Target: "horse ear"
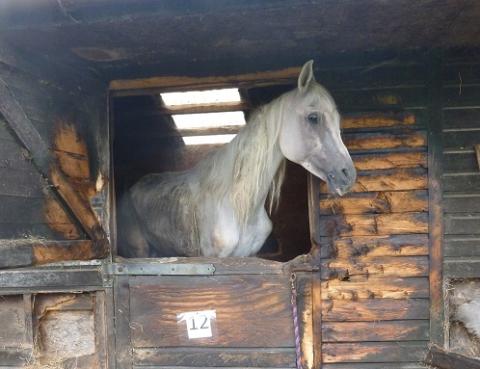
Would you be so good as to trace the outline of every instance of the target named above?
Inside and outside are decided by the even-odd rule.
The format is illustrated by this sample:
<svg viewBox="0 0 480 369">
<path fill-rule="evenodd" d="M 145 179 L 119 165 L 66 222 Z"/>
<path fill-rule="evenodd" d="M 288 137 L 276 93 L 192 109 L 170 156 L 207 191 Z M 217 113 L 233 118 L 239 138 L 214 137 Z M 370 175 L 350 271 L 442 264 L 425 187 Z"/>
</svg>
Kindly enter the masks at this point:
<svg viewBox="0 0 480 369">
<path fill-rule="evenodd" d="M 303 65 L 302 69 L 298 78 L 298 89 L 302 92 L 306 91 L 311 83 L 316 80 L 315 79 L 313 72 L 313 60 L 309 60 Z"/>
</svg>

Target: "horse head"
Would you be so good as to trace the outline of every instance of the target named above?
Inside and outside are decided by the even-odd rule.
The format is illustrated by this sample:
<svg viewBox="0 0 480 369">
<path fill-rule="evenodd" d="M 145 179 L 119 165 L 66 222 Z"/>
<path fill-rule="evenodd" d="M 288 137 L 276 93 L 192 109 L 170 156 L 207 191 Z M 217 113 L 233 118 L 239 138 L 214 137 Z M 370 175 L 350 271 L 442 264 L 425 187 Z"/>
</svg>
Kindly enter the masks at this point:
<svg viewBox="0 0 480 369">
<path fill-rule="evenodd" d="M 333 99 L 327 90 L 315 81 L 312 65 L 314 61 L 309 61 L 303 66 L 298 79 L 298 87 L 287 95 L 283 112 L 283 117 L 279 134 L 279 142 L 282 153 L 286 158 L 301 165 L 311 173 L 327 182 L 329 191 L 341 196 L 350 190 L 356 179 L 356 171 L 351 158 L 341 138 L 340 125 L 340 117 Z"/>
</svg>

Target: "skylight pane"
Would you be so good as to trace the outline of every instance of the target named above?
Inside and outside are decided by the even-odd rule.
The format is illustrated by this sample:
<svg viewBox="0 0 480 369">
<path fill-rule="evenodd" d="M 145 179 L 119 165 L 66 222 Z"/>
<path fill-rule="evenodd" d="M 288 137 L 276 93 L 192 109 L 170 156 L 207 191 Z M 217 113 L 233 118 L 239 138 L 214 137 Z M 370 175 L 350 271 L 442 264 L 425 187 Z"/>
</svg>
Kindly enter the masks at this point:
<svg viewBox="0 0 480 369">
<path fill-rule="evenodd" d="M 230 142 L 237 135 L 235 134 L 223 134 L 219 135 L 214 135 L 192 136 L 184 136 L 183 139 L 186 145 L 194 145 L 217 144 L 222 144 Z"/>
<path fill-rule="evenodd" d="M 217 104 L 224 103 L 241 102 L 241 98 L 237 88 L 231 88 L 227 89 L 221 89 L 201 91 L 172 92 L 168 93 L 162 93 L 161 96 L 164 103 L 167 106 L 191 105 L 196 104 Z"/>
<path fill-rule="evenodd" d="M 213 128 L 225 126 L 242 126 L 246 124 L 244 114 L 242 111 L 236 111 L 232 112 L 205 113 L 195 114 L 189 114 L 171 115 L 178 130 L 183 130 L 205 128 Z"/>
</svg>

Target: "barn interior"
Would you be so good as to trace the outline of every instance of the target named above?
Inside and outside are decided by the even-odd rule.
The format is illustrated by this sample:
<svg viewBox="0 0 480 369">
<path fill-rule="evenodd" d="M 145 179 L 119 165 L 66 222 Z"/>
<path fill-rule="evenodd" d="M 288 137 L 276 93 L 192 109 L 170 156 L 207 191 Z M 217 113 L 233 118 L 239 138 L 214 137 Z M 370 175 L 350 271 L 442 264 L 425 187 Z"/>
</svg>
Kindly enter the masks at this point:
<svg viewBox="0 0 480 369">
<path fill-rule="evenodd" d="M 275 232 L 259 256 L 284 262 L 307 252 L 313 264 L 300 265 L 302 323 L 310 326 L 302 331 L 306 368 L 345 369 L 423 368 L 423 363 L 440 368 L 478 368 L 480 334 L 474 319 L 479 299 L 480 267 L 480 107 L 480 2 L 473 0 L 384 1 L 380 0 L 282 0 L 216 1 L 206 0 L 7 0 L 0 3 L 0 279 L 0 320 L 12 323 L 0 332 L 0 367 L 21 368 L 38 352 L 46 359 L 58 356 L 79 368 L 244 367 L 295 367 L 295 354 L 290 332 L 290 277 L 281 264 L 260 260 L 236 262 L 204 260 L 217 266 L 214 291 L 205 277 L 151 277 L 138 268 L 128 276 L 128 263 L 117 257 L 115 204 L 129 185 L 150 171 L 180 170 L 189 167 L 215 145 L 185 145 L 186 134 L 176 129 L 160 95 L 168 90 L 236 87 L 243 101 L 234 108 L 246 114 L 294 85 L 299 66 L 314 58 L 316 79 L 331 92 L 344 118 L 343 136 L 359 170 L 358 184 L 353 194 L 339 200 L 326 195 L 324 186 L 293 164 L 289 165 L 283 200 L 274 216 Z M 201 310 L 200 301 L 222 300 L 220 295 L 232 296 L 245 313 L 225 304 L 237 319 L 222 339 L 195 345 L 178 334 L 176 317 L 163 320 L 161 304 L 182 296 L 203 296 L 199 301 L 178 302 L 184 308 Z M 208 133 L 233 134 L 239 128 L 222 126 Z M 278 319 L 265 319 L 272 300 Z M 161 267 L 163 262 L 154 259 L 148 267 Z M 68 327 L 76 327 L 73 335 L 63 334 Z M 159 290 L 167 297 L 163 300 L 154 294 Z M 200 292 L 190 289 L 198 283 Z"/>
</svg>

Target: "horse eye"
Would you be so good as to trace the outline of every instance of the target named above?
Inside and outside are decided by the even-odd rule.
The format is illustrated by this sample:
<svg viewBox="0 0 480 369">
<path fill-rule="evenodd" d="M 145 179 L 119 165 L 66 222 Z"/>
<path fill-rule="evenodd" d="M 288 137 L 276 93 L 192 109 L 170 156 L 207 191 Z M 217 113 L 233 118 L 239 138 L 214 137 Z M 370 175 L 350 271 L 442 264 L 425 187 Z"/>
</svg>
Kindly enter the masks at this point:
<svg viewBox="0 0 480 369">
<path fill-rule="evenodd" d="M 318 114 L 316 113 L 310 113 L 307 117 L 308 122 L 312 124 L 317 124 L 319 120 Z"/>
</svg>

